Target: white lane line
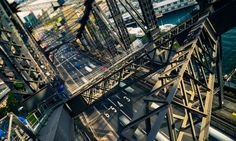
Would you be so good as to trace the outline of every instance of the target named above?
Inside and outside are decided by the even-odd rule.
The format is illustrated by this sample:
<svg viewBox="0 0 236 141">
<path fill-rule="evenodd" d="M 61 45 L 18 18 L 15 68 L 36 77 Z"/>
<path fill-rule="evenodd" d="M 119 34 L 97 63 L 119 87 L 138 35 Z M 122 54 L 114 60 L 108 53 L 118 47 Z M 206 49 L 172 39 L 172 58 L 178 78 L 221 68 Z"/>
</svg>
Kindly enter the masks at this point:
<svg viewBox="0 0 236 141">
<path fill-rule="evenodd" d="M 57 65 L 55 66 L 57 67 L 62 64 L 68 60 L 76 55 L 75 53 L 74 55 L 68 58 Z M 59 62 L 59 61 L 56 57 L 55 59 Z M 68 61 L 68 62 L 69 62 L 70 61 Z"/>
<path fill-rule="evenodd" d="M 114 95 L 119 99 L 121 99 L 118 95 Z"/>
<path fill-rule="evenodd" d="M 102 116 L 100 117 L 105 121 L 107 126 L 110 128 L 114 135 L 118 138 L 119 136 L 115 130 L 114 129 L 109 123 L 106 119 L 107 118 L 105 118 Z M 95 107 L 94 106 L 95 111 L 99 113 L 101 115 L 102 115 L 98 109 Z"/>
<path fill-rule="evenodd" d="M 107 111 L 108 109 L 103 103 L 102 105 Z"/>
<path fill-rule="evenodd" d="M 85 79 L 87 80 L 82 72 L 79 71 L 72 63 L 68 61 L 76 70 L 76 71 L 80 73 L 84 78 Z"/>
<path fill-rule="evenodd" d="M 129 118 L 130 119 L 131 119 L 124 111 L 111 100 L 108 98 L 108 102 L 109 100 L 114 106 L 118 107 L 118 108 L 121 112 L 123 114 Z"/>
<path fill-rule="evenodd" d="M 70 78 L 74 83 L 76 86 L 77 88 L 78 85 L 77 84 L 71 76 L 64 67 L 62 64 L 61 66 L 64 71 L 68 76 L 69 78 L 70 76 Z M 57 58 L 56 57 L 56 59 L 57 59 Z M 62 76 L 63 78 L 63 75 Z"/>
</svg>

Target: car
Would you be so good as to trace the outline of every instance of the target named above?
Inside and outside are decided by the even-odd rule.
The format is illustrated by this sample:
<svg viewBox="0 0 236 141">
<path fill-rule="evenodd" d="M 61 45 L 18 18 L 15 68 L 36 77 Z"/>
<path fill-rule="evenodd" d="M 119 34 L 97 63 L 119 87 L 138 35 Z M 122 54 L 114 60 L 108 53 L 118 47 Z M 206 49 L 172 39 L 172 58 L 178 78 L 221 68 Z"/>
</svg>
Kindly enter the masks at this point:
<svg viewBox="0 0 236 141">
<path fill-rule="evenodd" d="M 89 81 L 84 77 L 82 77 L 81 80 L 86 83 L 87 82 Z"/>
<path fill-rule="evenodd" d="M 50 73 L 48 72 L 44 73 L 48 76 L 50 76 Z"/>
<path fill-rule="evenodd" d="M 78 70 L 79 68 L 80 70 L 81 66 L 80 64 L 76 64 L 75 66 Z"/>
<path fill-rule="evenodd" d="M 89 62 L 88 64 L 91 68 L 95 68 L 96 66 L 93 64 Z"/>
<path fill-rule="evenodd" d="M 133 88 L 129 86 L 130 87 L 125 88 L 125 92 L 126 91 L 130 93 L 133 93 L 134 91 L 134 89 Z M 126 86 L 126 83 L 122 82 L 120 82 L 119 86 L 122 87 Z"/>
<path fill-rule="evenodd" d="M 105 71 L 109 68 L 105 66 L 101 66 L 100 69 L 101 70 Z"/>
<path fill-rule="evenodd" d="M 92 69 L 90 67 L 86 66 L 85 65 L 85 69 L 89 72 L 92 72 Z"/>
<path fill-rule="evenodd" d="M 43 65 L 39 66 L 43 69 L 45 69 L 45 66 Z"/>
</svg>

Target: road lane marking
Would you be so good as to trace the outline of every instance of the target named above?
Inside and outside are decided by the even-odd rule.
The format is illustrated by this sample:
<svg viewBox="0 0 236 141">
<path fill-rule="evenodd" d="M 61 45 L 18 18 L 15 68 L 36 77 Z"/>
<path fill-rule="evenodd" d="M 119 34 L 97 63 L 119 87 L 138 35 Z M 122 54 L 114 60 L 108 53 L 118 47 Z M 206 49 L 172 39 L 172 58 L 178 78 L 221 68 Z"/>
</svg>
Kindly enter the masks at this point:
<svg viewBox="0 0 236 141">
<path fill-rule="evenodd" d="M 70 78 L 74 83 L 76 86 L 77 88 L 78 85 L 77 84 L 71 76 L 64 67 L 62 64 L 61 67 L 62 67 L 64 72 L 69 76 L 67 77 L 71 77 Z M 62 77 L 64 76 L 60 73 L 62 76 Z M 56 57 L 56 59 L 57 59 L 57 58 Z"/>
<path fill-rule="evenodd" d="M 72 57 L 73 57 L 77 54 L 74 54 L 74 55 L 66 59 L 60 63 L 55 67 L 57 67 L 65 62 Z M 59 62 L 58 60 L 59 59 L 55 57 L 55 59 Z M 68 62 L 69 62 L 69 61 L 68 60 Z"/>
<path fill-rule="evenodd" d="M 115 130 L 113 128 L 103 116 L 100 117 L 106 122 L 106 124 L 115 135 L 118 139 L 119 136 Z M 95 106 L 94 108 L 98 113 L 102 115 L 97 109 Z"/>
<path fill-rule="evenodd" d="M 73 63 L 72 65 L 72 63 L 68 61 L 76 70 L 78 72 L 83 76 L 86 81 L 88 80 L 86 79 L 84 74 L 75 67 Z"/>
<path fill-rule="evenodd" d="M 122 112 L 121 113 L 130 118 L 121 108 L 116 108 L 118 109 Z M 118 107 L 115 103 L 108 98 L 108 102 L 109 100 L 114 106 Z"/>
</svg>

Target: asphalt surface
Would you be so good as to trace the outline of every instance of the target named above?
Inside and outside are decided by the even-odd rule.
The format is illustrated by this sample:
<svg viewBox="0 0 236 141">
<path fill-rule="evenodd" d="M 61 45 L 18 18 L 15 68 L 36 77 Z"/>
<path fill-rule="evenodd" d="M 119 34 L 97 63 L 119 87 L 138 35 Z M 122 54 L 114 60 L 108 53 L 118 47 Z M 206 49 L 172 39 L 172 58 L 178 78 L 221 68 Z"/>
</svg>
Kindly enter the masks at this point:
<svg viewBox="0 0 236 141">
<path fill-rule="evenodd" d="M 102 63 L 90 57 L 84 53 L 79 51 L 71 44 L 65 44 L 54 54 L 54 58 L 53 63 L 56 67 L 60 73 L 61 76 L 65 82 L 66 85 L 68 89 L 71 93 L 85 83 L 92 77 L 93 77 L 98 73 L 96 72 L 101 70 L 98 68 L 102 66 Z M 77 66 L 79 65 L 80 67 Z"/>
<path fill-rule="evenodd" d="M 132 120 L 137 118 L 144 114 L 144 110 L 143 109 L 144 103 L 143 98 L 150 90 L 151 89 L 145 86 L 140 83 L 135 83 L 123 91 L 119 92 L 97 104 L 84 112 L 88 121 L 92 121 L 96 123 L 89 126 L 94 129 L 94 133 L 99 137 L 97 138 L 105 138 L 109 141 L 109 138 L 107 138 L 100 133 L 102 129 L 103 130 L 108 131 L 112 131 L 112 133 L 116 133 L 118 137 L 120 132 L 123 128 L 123 126 L 119 118 L 123 116 L 131 121 Z M 161 128 L 161 131 L 165 134 L 164 132 L 168 133 L 166 126 L 166 125 Z M 143 127 L 139 128 L 141 132 L 142 129 L 142 133 L 144 136 L 144 125 L 140 125 Z M 91 116 L 95 114 L 95 113 L 99 113 L 101 114 L 96 114 L 98 116 Z M 133 139 L 138 139 L 133 136 Z M 96 122 L 92 120 L 96 119 Z M 154 119 L 151 121 L 154 122 Z M 144 138 L 139 138 L 142 139 Z"/>
</svg>

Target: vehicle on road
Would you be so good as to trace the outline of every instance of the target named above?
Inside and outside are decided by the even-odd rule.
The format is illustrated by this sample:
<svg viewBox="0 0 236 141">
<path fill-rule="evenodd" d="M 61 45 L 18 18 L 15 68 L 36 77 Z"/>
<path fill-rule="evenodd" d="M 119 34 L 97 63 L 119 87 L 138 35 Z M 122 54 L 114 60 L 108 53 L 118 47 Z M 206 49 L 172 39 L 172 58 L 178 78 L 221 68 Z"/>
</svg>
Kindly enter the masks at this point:
<svg viewBox="0 0 236 141">
<path fill-rule="evenodd" d="M 85 65 L 85 69 L 89 72 L 92 72 L 92 69 L 90 67 L 86 66 Z"/>
<path fill-rule="evenodd" d="M 125 88 L 125 92 L 126 91 L 130 93 L 133 93 L 134 91 L 134 89 L 133 88 L 129 86 L 130 87 Z M 119 86 L 122 87 L 126 86 L 126 83 L 122 82 L 120 82 Z"/>
<path fill-rule="evenodd" d="M 97 67 L 93 64 L 89 62 L 88 64 L 92 69 L 93 67 L 93 69 Z"/>
<path fill-rule="evenodd" d="M 39 66 L 43 69 L 45 69 L 45 66 L 43 65 Z"/>
<path fill-rule="evenodd" d="M 80 64 L 76 64 L 75 66 L 78 70 L 79 68 L 80 70 L 81 66 Z"/>
<path fill-rule="evenodd" d="M 44 73 L 48 76 L 50 76 L 50 73 L 48 72 Z"/>
<path fill-rule="evenodd" d="M 109 68 L 105 66 L 101 66 L 100 69 L 101 70 L 105 71 Z"/>
</svg>

